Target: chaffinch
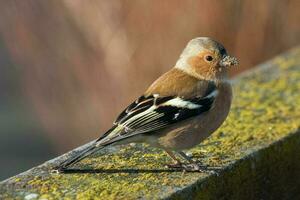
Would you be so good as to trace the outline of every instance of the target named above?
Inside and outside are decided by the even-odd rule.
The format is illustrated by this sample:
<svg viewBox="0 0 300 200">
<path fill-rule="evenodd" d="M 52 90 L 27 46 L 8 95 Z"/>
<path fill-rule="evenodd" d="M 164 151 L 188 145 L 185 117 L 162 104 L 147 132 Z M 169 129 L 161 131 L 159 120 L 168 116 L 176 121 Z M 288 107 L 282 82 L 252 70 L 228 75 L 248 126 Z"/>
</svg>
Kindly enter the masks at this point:
<svg viewBox="0 0 300 200">
<path fill-rule="evenodd" d="M 176 162 L 168 167 L 180 168 L 191 171 L 202 171 L 201 166 L 182 151 L 193 147 L 198 144 L 214 132 L 223 122 L 226 118 L 230 109 L 232 97 L 232 89 L 227 74 L 229 67 L 237 64 L 237 59 L 228 55 L 224 47 L 219 43 L 207 37 L 198 37 L 189 42 L 176 63 L 174 68 L 164 74 L 159 78 L 147 89 L 145 93 L 128 106 L 117 118 L 110 129 L 98 139 L 94 141 L 86 148 L 74 156 L 61 163 L 56 169 L 61 172 L 67 171 L 70 166 L 97 151 L 109 145 L 123 144 L 135 142 L 143 142 L 162 149 Z M 181 163 L 176 154 L 189 162 Z"/>
</svg>

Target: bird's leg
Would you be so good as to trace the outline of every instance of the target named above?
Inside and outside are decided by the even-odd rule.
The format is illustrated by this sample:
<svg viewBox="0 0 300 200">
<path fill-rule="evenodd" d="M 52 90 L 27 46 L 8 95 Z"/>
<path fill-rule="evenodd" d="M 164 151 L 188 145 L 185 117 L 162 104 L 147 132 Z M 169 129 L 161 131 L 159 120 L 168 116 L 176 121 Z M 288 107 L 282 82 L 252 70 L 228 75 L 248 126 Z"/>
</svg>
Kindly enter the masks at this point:
<svg viewBox="0 0 300 200">
<path fill-rule="evenodd" d="M 173 164 L 168 164 L 167 167 L 173 169 L 181 169 L 185 171 L 193 172 L 197 171 L 200 172 L 204 172 L 212 174 L 217 174 L 217 172 L 215 170 L 211 169 L 207 166 L 202 165 L 200 162 L 197 162 L 183 152 L 181 151 L 175 153 L 177 153 L 185 160 L 189 162 L 187 164 L 183 163 L 177 158 L 173 152 L 166 150 L 165 150 L 167 154 L 171 157 L 174 162 Z"/>
<path fill-rule="evenodd" d="M 182 164 L 182 168 L 187 171 L 194 171 L 205 172 L 215 174 L 216 172 L 208 167 L 203 165 L 199 162 L 194 161 L 194 160 L 183 152 L 182 151 L 178 151 L 180 152 L 176 152 L 185 160 L 187 160 L 189 164 Z"/>
<path fill-rule="evenodd" d="M 178 159 L 177 158 L 173 152 L 168 150 L 165 150 L 166 153 L 171 157 L 174 162 L 175 163 L 169 164 L 166 166 L 169 168 L 182 168 L 182 164 L 180 160 Z"/>
<path fill-rule="evenodd" d="M 185 154 L 184 152 L 180 151 L 178 153 L 183 159 L 187 160 L 190 164 L 195 163 L 192 159 L 192 158 Z"/>
</svg>

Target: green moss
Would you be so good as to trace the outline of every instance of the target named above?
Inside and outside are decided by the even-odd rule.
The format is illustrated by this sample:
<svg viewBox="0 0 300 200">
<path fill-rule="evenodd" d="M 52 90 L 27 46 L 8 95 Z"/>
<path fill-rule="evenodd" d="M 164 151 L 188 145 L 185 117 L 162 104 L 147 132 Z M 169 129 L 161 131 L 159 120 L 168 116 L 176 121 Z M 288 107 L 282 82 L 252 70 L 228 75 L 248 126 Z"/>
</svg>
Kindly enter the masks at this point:
<svg viewBox="0 0 300 200">
<path fill-rule="evenodd" d="M 172 172 L 164 168 L 164 164 L 171 161 L 161 150 L 138 144 L 134 146 L 127 146 L 109 154 L 100 153 L 79 163 L 77 167 L 88 169 L 99 169 L 102 173 L 68 174 L 50 174 L 48 168 L 54 164 L 50 163 L 1 183 L 0 192 L 5 199 L 10 199 L 22 198 L 30 194 L 37 194 L 39 199 L 58 199 L 62 198 L 69 199 L 116 199 L 157 198 L 166 197 L 172 194 L 174 198 L 183 198 L 182 195 L 195 194 L 204 199 L 208 199 L 214 194 L 222 195 L 224 191 L 219 187 L 231 186 L 231 190 L 238 193 L 241 183 L 251 185 L 260 174 L 273 174 L 262 170 L 271 165 L 280 165 L 280 159 L 287 157 L 285 162 L 289 163 L 290 156 L 296 145 L 292 145 L 296 138 L 288 143 L 282 143 L 271 148 L 270 145 L 298 131 L 300 126 L 300 114 L 299 110 L 300 100 L 300 49 L 298 48 L 283 56 L 278 57 L 269 63 L 263 64 L 268 66 L 238 78 L 235 82 L 234 91 L 235 95 L 234 102 L 229 117 L 220 129 L 200 145 L 190 151 L 196 159 L 201 159 L 203 163 L 212 166 L 224 167 L 224 172 L 219 176 L 212 176 L 202 173 L 194 173 Z M 182 190 L 189 191 L 189 193 L 181 193 Z M 262 153 L 253 153 L 263 149 Z M 276 149 L 280 144 L 282 148 Z M 276 152 L 275 156 L 269 156 Z M 261 169 L 256 171 L 252 169 Z"/>
</svg>

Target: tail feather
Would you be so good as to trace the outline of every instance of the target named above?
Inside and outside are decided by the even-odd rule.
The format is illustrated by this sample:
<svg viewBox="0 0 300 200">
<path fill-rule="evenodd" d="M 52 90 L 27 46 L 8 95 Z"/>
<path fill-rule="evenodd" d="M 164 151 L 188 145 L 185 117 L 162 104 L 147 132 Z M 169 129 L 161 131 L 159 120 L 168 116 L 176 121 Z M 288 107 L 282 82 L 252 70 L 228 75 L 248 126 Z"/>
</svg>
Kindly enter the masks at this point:
<svg viewBox="0 0 300 200">
<path fill-rule="evenodd" d="M 65 161 L 60 164 L 56 169 L 57 171 L 62 172 L 67 171 L 70 166 L 82 160 L 88 156 L 99 150 L 103 148 L 103 147 L 100 146 L 100 147 L 95 143 L 94 143 L 84 149 L 80 152 L 73 156 L 69 158 Z"/>
<path fill-rule="evenodd" d="M 54 172 L 67 172 L 69 167 L 78 162 L 97 151 L 105 147 L 121 140 L 123 140 L 127 138 L 128 137 L 119 137 L 118 133 L 117 135 L 116 133 L 120 131 L 118 128 L 117 130 L 115 129 L 119 126 L 115 125 L 110 129 L 98 139 L 96 140 L 91 144 L 79 152 L 69 158 L 63 162 L 57 167 L 54 170 Z M 109 134 L 113 133 L 113 131 L 116 134 L 112 136 L 113 137 L 109 137 Z"/>
</svg>

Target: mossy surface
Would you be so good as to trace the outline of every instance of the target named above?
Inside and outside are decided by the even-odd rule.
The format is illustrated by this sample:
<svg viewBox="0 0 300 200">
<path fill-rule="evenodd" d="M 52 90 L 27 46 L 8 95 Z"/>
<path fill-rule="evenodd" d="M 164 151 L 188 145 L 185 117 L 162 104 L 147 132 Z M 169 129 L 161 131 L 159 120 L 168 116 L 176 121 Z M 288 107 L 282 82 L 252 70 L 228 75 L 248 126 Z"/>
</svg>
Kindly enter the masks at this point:
<svg viewBox="0 0 300 200">
<path fill-rule="evenodd" d="M 0 183 L 0 199 L 119 199 L 158 199 L 165 198 L 188 199 L 196 198 L 205 199 L 210 199 L 218 197 L 232 197 L 239 198 L 238 194 L 243 192 L 241 188 L 252 188 L 250 191 L 260 190 L 252 185 L 256 182 L 266 185 L 265 192 L 272 192 L 272 185 L 261 181 L 266 180 L 273 180 L 272 176 L 279 175 L 275 182 L 277 188 L 288 181 L 284 172 L 287 167 L 294 176 L 300 175 L 295 171 L 300 164 L 300 159 L 296 160 L 294 152 L 300 149 L 300 114 L 299 110 L 300 100 L 300 48 L 297 48 L 264 64 L 255 70 L 239 77 L 234 80 L 234 102 L 229 116 L 224 124 L 212 136 L 197 147 L 190 150 L 195 159 L 200 159 L 205 164 L 222 168 L 217 176 L 204 173 L 191 173 L 167 170 L 164 165 L 171 160 L 160 150 L 152 148 L 139 144 L 113 148 L 103 151 L 98 154 L 79 163 L 75 168 L 90 169 L 97 169 L 92 173 L 58 174 L 49 174 L 49 169 L 67 156 L 65 155 L 30 170 Z M 258 191 L 257 195 L 261 197 L 268 194 Z M 291 182 L 295 188 L 300 187 L 297 182 Z M 249 198 L 257 193 L 251 192 Z M 292 191 L 288 187 L 285 191 Z M 223 190 L 227 187 L 227 192 Z M 264 170 L 269 167 L 268 171 Z"/>
</svg>

